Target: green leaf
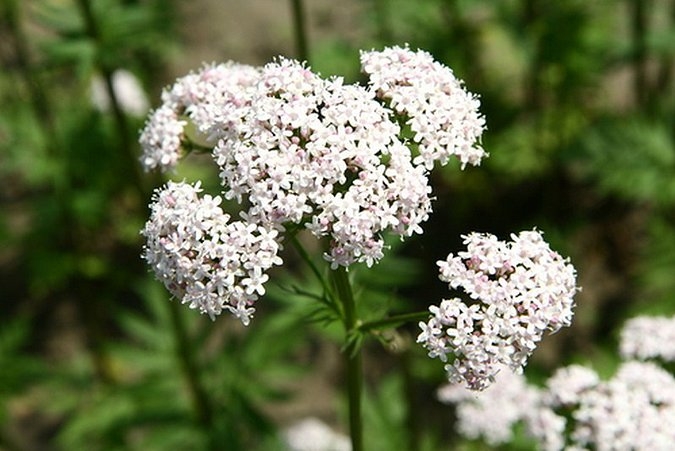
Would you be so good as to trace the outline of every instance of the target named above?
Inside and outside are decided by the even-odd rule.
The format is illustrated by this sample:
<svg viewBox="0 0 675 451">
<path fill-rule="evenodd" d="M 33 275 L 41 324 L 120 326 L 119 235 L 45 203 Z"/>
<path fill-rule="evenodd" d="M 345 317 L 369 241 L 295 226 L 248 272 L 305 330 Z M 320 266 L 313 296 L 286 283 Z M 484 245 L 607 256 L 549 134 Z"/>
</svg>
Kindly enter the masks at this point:
<svg viewBox="0 0 675 451">
<path fill-rule="evenodd" d="M 636 300 L 635 309 L 637 314 L 667 314 L 672 315 L 675 311 L 675 258 L 675 225 L 666 219 L 657 217 L 650 221 L 648 230 L 647 243 L 643 251 L 642 258 L 638 267 L 638 278 L 639 284 L 642 288 L 640 299 Z"/>
</svg>

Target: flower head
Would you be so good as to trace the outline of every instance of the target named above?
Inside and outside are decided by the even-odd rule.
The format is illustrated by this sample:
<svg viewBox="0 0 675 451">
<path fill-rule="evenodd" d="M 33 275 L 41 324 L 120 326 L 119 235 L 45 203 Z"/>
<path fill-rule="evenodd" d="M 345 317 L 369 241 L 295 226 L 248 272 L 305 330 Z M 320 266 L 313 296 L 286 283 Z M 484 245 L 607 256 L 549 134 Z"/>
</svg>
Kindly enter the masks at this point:
<svg viewBox="0 0 675 451">
<path fill-rule="evenodd" d="M 600 382 L 596 386 L 589 387 L 580 394 L 578 404 L 572 412 L 573 425 L 571 435 L 572 442 L 577 446 L 602 450 L 625 449 L 663 450 L 670 449 L 675 441 L 675 432 L 672 427 L 675 422 L 675 379 L 666 371 L 650 362 L 624 362 L 612 379 Z"/>
<path fill-rule="evenodd" d="M 223 64 L 206 65 L 200 70 L 178 79 L 173 85 L 162 93 L 162 105 L 151 114 L 140 136 L 140 141 L 143 152 L 141 163 L 146 170 L 158 168 L 164 172 L 174 168 L 183 151 L 182 147 L 186 125 L 190 122 L 194 125 L 200 139 L 208 144 L 215 144 L 216 140 L 228 132 L 239 116 L 238 109 L 250 100 L 249 88 L 256 82 L 258 71 L 253 67 L 230 62 Z"/>
<path fill-rule="evenodd" d="M 208 195 L 199 198 L 200 186 L 170 182 L 165 187 L 156 191 L 151 210 L 151 216 L 141 233 L 147 238 L 143 256 L 158 277 L 172 294 L 191 307 L 209 315 L 212 319 L 224 310 L 229 310 L 247 326 L 254 311 L 253 305 L 258 296 L 265 293 L 264 284 L 268 277 L 265 273 L 270 267 L 283 263 L 278 255 L 280 248 L 276 231 L 267 229 L 263 226 L 242 221 L 230 221 L 230 217 L 219 206 L 221 198 Z"/>
<path fill-rule="evenodd" d="M 143 152 L 141 159 L 141 163 L 146 170 L 158 168 L 163 171 L 167 171 L 175 167 L 182 154 L 181 143 L 183 139 L 184 131 L 187 121 L 181 119 L 172 107 L 164 105 L 155 110 L 148 119 L 139 139 Z"/>
<path fill-rule="evenodd" d="M 487 155 L 478 142 L 485 127 L 485 120 L 478 110 L 480 103 L 476 96 L 466 91 L 451 69 L 434 60 L 433 56 L 422 50 L 413 51 L 407 47 L 393 46 L 380 51 L 361 52 L 361 68 L 369 77 L 369 85 L 375 90 L 378 97 L 387 101 L 396 114 L 402 115 L 413 134 L 413 140 L 418 146 L 419 154 L 415 159 L 415 164 L 421 164 L 431 170 L 437 160 L 442 166 L 447 163 L 450 156 L 454 155 L 459 158 L 463 168 L 467 164 L 478 165 L 483 157 Z"/>
<path fill-rule="evenodd" d="M 345 85 L 340 78 L 323 79 L 295 60 L 280 59 L 261 69 L 254 99 L 246 109 L 241 109 L 241 120 L 230 137 L 222 139 L 214 150 L 214 156 L 221 169 L 221 177 L 227 189 L 225 196 L 241 202 L 245 199 L 251 205 L 246 214 L 248 218 L 278 228 L 287 223 L 303 224 L 317 237 L 328 236 L 332 242 L 325 258 L 335 266 L 347 266 L 355 262 L 375 263 L 383 256 L 383 232 L 390 230 L 403 237 L 421 232 L 420 224 L 427 219 L 430 208 L 430 189 L 426 173 L 413 165 L 410 151 L 398 138 L 399 126 L 390 120 L 388 112 L 367 89 L 353 85 Z"/>
<path fill-rule="evenodd" d="M 430 307 L 431 317 L 427 324 L 422 323 L 424 332 L 417 339 L 428 349 L 430 357 L 436 357 L 445 362 L 452 353 L 455 361 L 445 366 L 450 381 L 466 383 L 471 389 L 485 389 L 503 365 L 520 372 L 545 331 L 555 331 L 571 322 L 574 295 L 577 291 L 575 270 L 568 262 L 550 248 L 537 230 L 512 235 L 512 242 L 501 242 L 494 235 L 473 233 L 463 238 L 468 249 L 455 255 L 450 254 L 446 260 L 438 262 L 441 280 L 448 283 L 452 289 L 462 289 L 473 303 L 469 304 L 458 298 L 443 300 L 440 305 Z"/>
<path fill-rule="evenodd" d="M 515 424 L 525 419 L 529 413 L 538 408 L 541 394 L 539 389 L 529 385 L 522 374 L 515 374 L 507 369 L 500 371 L 493 384 L 480 393 L 468 389 L 462 385 L 449 383 L 438 389 L 438 399 L 445 404 L 457 404 L 457 429 L 463 436 L 473 439 L 484 438 L 487 443 L 492 446 L 509 442 L 513 436 L 512 429 Z"/>
<path fill-rule="evenodd" d="M 621 332 L 620 351 L 622 357 L 644 360 L 652 358 L 658 358 L 670 362 L 675 361 L 675 327 L 675 318 L 639 316 L 628 321 L 624 326 Z"/>
</svg>

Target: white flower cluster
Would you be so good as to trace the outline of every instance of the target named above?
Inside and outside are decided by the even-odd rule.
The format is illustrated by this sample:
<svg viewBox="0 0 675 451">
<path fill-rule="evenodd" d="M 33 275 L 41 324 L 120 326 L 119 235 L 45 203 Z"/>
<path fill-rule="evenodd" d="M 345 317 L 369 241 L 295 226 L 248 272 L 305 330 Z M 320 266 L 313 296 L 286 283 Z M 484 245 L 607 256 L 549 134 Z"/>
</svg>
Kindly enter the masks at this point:
<svg viewBox="0 0 675 451">
<path fill-rule="evenodd" d="M 284 224 L 293 223 L 307 227 L 316 237 L 330 237 L 330 246 L 325 256 L 334 268 L 360 262 L 370 265 L 382 259 L 384 246 L 383 233 L 390 231 L 404 238 L 422 231 L 421 224 L 427 220 L 431 207 L 428 171 L 434 164 L 420 165 L 408 146 L 418 147 L 425 163 L 436 159 L 446 164 L 449 155 L 456 154 L 463 163 L 477 164 L 481 158 L 469 156 L 483 129 L 478 100 L 462 88 L 450 69 L 433 62 L 433 77 L 416 79 L 408 92 L 426 100 L 428 106 L 419 105 L 407 112 L 418 136 L 411 142 L 404 138 L 394 112 L 373 87 L 394 73 L 414 70 L 415 60 L 421 72 L 428 71 L 430 62 L 425 53 L 396 48 L 399 56 L 408 55 L 403 66 L 389 57 L 392 49 L 364 54 L 375 59 L 380 52 L 386 60 L 365 66 L 374 83 L 372 88 L 344 84 L 341 78 L 323 79 L 299 62 L 282 58 L 261 68 L 230 63 L 210 66 L 180 79 L 162 94 L 163 105 L 151 115 L 140 138 L 143 149 L 142 163 L 146 169 L 171 169 L 182 155 L 188 124 L 192 123 L 205 147 L 213 150 L 213 157 L 220 168 L 225 197 L 249 206 L 243 217 L 248 221 L 283 230 Z"/>
<path fill-rule="evenodd" d="M 139 139 L 143 152 L 141 163 L 145 170 L 159 169 L 166 171 L 173 169 L 184 152 L 182 148 L 187 126 L 191 122 L 196 129 L 198 141 L 205 141 L 205 145 L 212 144 L 230 129 L 230 123 L 239 117 L 238 108 L 250 100 L 250 89 L 257 81 L 258 69 L 250 66 L 229 62 L 230 63 L 206 65 L 199 71 L 178 79 L 170 88 L 164 90 L 162 94 L 162 105 L 151 114 Z"/>
<path fill-rule="evenodd" d="M 480 103 L 477 97 L 464 89 L 461 81 L 456 78 L 451 70 L 438 62 L 427 52 L 419 50 L 414 52 L 406 47 L 392 47 L 379 51 L 361 52 L 361 68 L 369 77 L 369 83 L 379 97 L 388 101 L 395 112 L 407 118 L 406 122 L 413 134 L 413 141 L 418 144 L 419 155 L 415 159 L 415 164 L 424 164 L 427 169 L 432 169 L 436 160 L 445 165 L 451 155 L 456 155 L 460 160 L 463 167 L 467 164 L 478 165 L 487 154 L 477 142 L 485 127 L 485 121 L 478 111 Z"/>
<path fill-rule="evenodd" d="M 455 154 L 463 164 L 478 164 L 485 154 L 477 142 L 485 126 L 476 97 L 465 91 L 450 69 L 434 61 L 427 53 L 397 47 L 362 54 L 363 67 L 372 80 L 367 87 L 345 84 L 341 78 L 323 79 L 299 62 L 282 58 L 259 68 L 233 63 L 210 65 L 179 79 L 162 93 L 162 105 L 151 114 L 140 137 L 143 153 L 141 161 L 145 169 L 171 170 L 188 150 L 209 150 L 220 170 L 224 197 L 245 206 L 239 222 L 231 222 L 216 208 L 219 197 L 199 199 L 183 185 L 171 185 L 157 195 L 151 219 L 143 232 L 147 238 L 146 257 L 161 280 L 185 302 L 213 316 L 225 307 L 247 322 L 254 295 L 263 293 L 264 271 L 277 261 L 272 260 L 258 266 L 248 261 L 247 252 L 271 252 L 275 257 L 282 232 L 291 224 L 304 227 L 328 243 L 324 256 L 334 268 L 360 262 L 370 266 L 383 258 L 385 233 L 390 232 L 404 238 L 420 232 L 431 211 L 431 189 L 428 176 L 436 161 L 443 165 Z M 179 192 L 193 201 L 170 205 Z M 240 239 L 244 243 L 232 257 L 230 244 Z M 213 256 L 214 248 L 234 259 L 223 266 L 223 255 Z M 403 113 L 409 129 L 403 130 L 399 124 Z M 214 217 L 196 213 L 205 207 Z M 238 257 L 244 266 L 234 265 Z"/>
<path fill-rule="evenodd" d="M 158 168 L 164 171 L 174 168 L 182 155 L 182 142 L 187 121 L 180 119 L 177 113 L 169 106 L 164 105 L 152 113 L 147 122 L 145 128 L 141 134 L 139 141 L 143 150 L 143 154 L 141 160 L 143 167 L 147 170 Z"/>
<path fill-rule="evenodd" d="M 430 307 L 431 317 L 429 321 L 419 323 L 422 331 L 417 340 L 429 350 L 429 356 L 447 362 L 449 353 L 454 355 L 454 361 L 445 367 L 451 382 L 464 382 L 472 389 L 480 390 L 486 388 L 504 365 L 519 372 L 546 331 L 557 331 L 560 327 L 569 325 L 573 314 L 573 297 L 577 291 L 575 269 L 569 262 L 551 249 L 537 230 L 512 235 L 512 242 L 501 242 L 494 235 L 474 233 L 463 237 L 468 249 L 455 255 L 450 254 L 445 261 L 439 261 L 440 279 L 448 283 L 451 289 L 462 289 L 474 303 L 468 304 L 458 298 L 443 300 L 440 305 Z"/>
<path fill-rule="evenodd" d="M 620 352 L 623 358 L 636 358 L 642 360 L 653 358 L 659 358 L 665 361 L 670 362 L 675 361 L 675 317 L 655 317 L 641 316 L 629 320 L 622 330 L 620 344 Z"/>
<path fill-rule="evenodd" d="M 547 396 L 547 403 L 556 406 L 563 406 L 576 404 L 579 400 L 579 394 L 595 386 L 600 383 L 599 376 L 590 368 L 575 364 L 557 370 L 552 377 L 549 378 L 546 384 L 548 389 Z"/>
<path fill-rule="evenodd" d="M 268 278 L 266 271 L 274 265 L 280 265 L 282 261 L 278 254 L 280 247 L 276 230 L 271 230 L 263 226 L 242 221 L 230 221 L 230 217 L 220 209 L 221 198 L 208 195 L 199 198 L 200 188 L 199 183 L 193 185 L 169 182 L 166 187 L 157 190 L 151 208 L 151 215 L 142 232 L 147 240 L 143 256 L 158 277 L 172 294 L 189 306 L 209 315 L 212 319 L 224 310 L 230 311 L 247 326 L 254 311 L 253 304 L 257 298 L 265 293 L 264 284 Z"/>
<path fill-rule="evenodd" d="M 214 150 L 214 156 L 220 168 L 227 199 L 246 200 L 251 206 L 246 214 L 249 220 L 278 226 L 287 223 L 305 224 L 317 237 L 328 236 L 333 240 L 326 258 L 335 266 L 363 262 L 371 265 L 383 256 L 382 232 L 388 229 L 403 237 L 421 232 L 420 223 L 426 220 L 431 207 L 429 195 L 431 191 L 425 171 L 412 165 L 410 150 L 398 139 L 399 127 L 389 119 L 388 111 L 363 87 L 343 84 L 341 79 L 324 80 L 299 63 L 291 60 L 281 59 L 264 67 L 261 71 L 256 99 L 249 107 L 240 109 L 241 121 L 230 139 L 222 139 Z"/>
<path fill-rule="evenodd" d="M 675 442 L 675 379 L 667 371 L 649 362 L 628 361 L 622 364 L 612 379 L 589 386 L 568 387 L 564 380 L 559 380 L 558 389 L 569 390 L 579 388 L 576 401 L 565 405 L 551 405 L 552 408 L 572 409 L 572 431 L 570 435 L 571 442 L 578 448 L 604 450 L 632 449 L 637 450 L 671 450 Z"/>
<path fill-rule="evenodd" d="M 482 437 L 491 445 L 507 443 L 513 438 L 512 429 L 516 423 L 523 423 L 528 434 L 536 441 L 538 449 L 556 451 L 563 449 L 570 450 L 672 450 L 675 439 L 675 377 L 652 362 L 624 361 L 611 379 L 602 381 L 593 369 L 574 364 L 557 370 L 542 389 L 528 384 L 524 377 L 507 371 L 500 372 L 492 386 L 478 394 L 458 385 L 449 385 L 439 389 L 439 400 L 457 405 L 458 431 L 468 438 Z"/>
<path fill-rule="evenodd" d="M 504 369 L 496 378 L 494 383 L 481 392 L 477 393 L 459 384 L 446 384 L 438 390 L 438 398 L 441 402 L 449 404 L 457 404 L 456 414 L 458 420 L 456 426 L 459 433 L 465 437 L 472 439 L 483 438 L 489 445 L 494 446 L 510 441 L 512 437 L 512 428 L 514 424 L 521 420 L 524 412 L 530 412 L 537 408 L 539 401 L 539 391 L 534 387 L 528 386 L 527 382 L 523 376 Z"/>
</svg>

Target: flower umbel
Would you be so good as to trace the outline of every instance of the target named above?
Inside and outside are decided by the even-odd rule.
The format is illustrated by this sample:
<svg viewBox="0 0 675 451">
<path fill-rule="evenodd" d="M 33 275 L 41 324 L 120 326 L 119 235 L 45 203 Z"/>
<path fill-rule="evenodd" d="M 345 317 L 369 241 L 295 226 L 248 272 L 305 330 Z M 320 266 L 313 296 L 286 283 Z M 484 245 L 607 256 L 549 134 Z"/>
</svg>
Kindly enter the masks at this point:
<svg viewBox="0 0 675 451">
<path fill-rule="evenodd" d="M 428 308 L 432 315 L 428 323 L 420 323 L 422 331 L 417 340 L 427 348 L 430 356 L 446 362 L 451 353 L 455 360 L 445 367 L 451 382 L 463 382 L 473 389 L 484 389 L 490 384 L 503 365 L 520 372 L 545 331 L 555 331 L 571 322 L 574 295 L 577 291 L 575 269 L 545 242 L 540 232 L 534 230 L 512 235 L 512 242 L 499 241 L 494 235 L 473 233 L 463 238 L 468 249 L 455 255 L 450 254 L 446 260 L 438 262 L 441 280 L 449 283 L 451 289 L 462 289 L 473 303 L 469 304 L 459 298 L 443 300 L 440 305 Z"/>
<path fill-rule="evenodd" d="M 199 198 L 200 185 L 169 182 L 166 187 L 157 190 L 151 209 L 151 216 L 142 232 L 146 239 L 144 257 L 155 273 L 171 293 L 189 306 L 209 315 L 212 319 L 224 310 L 228 310 L 240 319 L 244 325 L 248 324 L 254 311 L 253 305 L 259 296 L 265 293 L 264 284 L 268 278 L 266 271 L 274 265 L 280 265 L 282 261 L 278 254 L 280 247 L 276 231 L 259 225 L 242 221 L 230 221 L 230 217 L 219 207 L 221 198 L 208 195 Z"/>
<path fill-rule="evenodd" d="M 546 451 L 596 449 L 600 451 L 621 450 L 671 450 L 675 441 L 675 380 L 669 372 L 653 363 L 629 360 L 621 363 L 615 375 L 604 381 L 593 369 L 579 365 L 572 365 L 558 369 L 542 388 L 527 384 L 524 376 L 503 372 L 498 375 L 494 384 L 482 392 L 473 394 L 459 385 L 446 385 L 439 392 L 439 398 L 444 402 L 457 404 L 458 431 L 469 438 L 482 437 L 492 445 L 504 444 L 512 438 L 511 429 L 518 422 L 524 423 L 527 434 L 535 440 L 538 448 Z M 642 321 L 633 319 L 626 326 L 629 331 Z"/>
<path fill-rule="evenodd" d="M 622 357 L 627 358 L 633 358 L 642 360 L 647 359 L 658 358 L 664 361 L 671 362 L 675 361 L 675 327 L 675 317 L 659 317 L 639 316 L 628 321 L 623 328 L 621 333 L 620 350 Z"/>
<path fill-rule="evenodd" d="M 206 65 L 200 70 L 180 78 L 162 93 L 162 105 L 151 114 L 143 130 L 139 139 L 143 152 L 140 161 L 145 170 L 159 169 L 166 172 L 174 168 L 180 158 L 184 154 L 183 143 L 186 139 L 186 127 L 189 122 L 193 124 L 201 141 L 213 145 L 217 140 L 230 130 L 232 123 L 240 118 L 239 109 L 249 101 L 251 88 L 257 81 L 258 70 L 254 67 L 228 62 L 229 63 Z"/>
<path fill-rule="evenodd" d="M 464 436 L 474 439 L 481 437 L 491 446 L 509 442 L 512 438 L 512 428 L 515 423 L 522 421 L 524 417 L 538 407 L 540 400 L 540 391 L 536 388 L 527 385 L 527 381 L 523 374 L 516 374 L 506 369 L 498 374 L 494 383 L 479 393 L 458 384 L 447 384 L 438 389 L 438 399 L 444 403 L 457 405 L 457 429 Z"/>
<path fill-rule="evenodd" d="M 450 156 L 455 155 L 460 159 L 463 168 L 466 164 L 477 165 L 487 154 L 477 142 L 485 128 L 485 120 L 478 110 L 480 103 L 477 97 L 464 89 L 461 81 L 455 77 L 451 69 L 434 60 L 433 55 L 421 50 L 413 51 L 406 47 L 393 46 L 380 51 L 361 52 L 361 68 L 369 77 L 369 85 L 375 90 L 378 97 L 389 102 L 391 108 L 398 114 L 403 116 L 414 135 L 413 140 L 418 146 L 419 155 L 415 159 L 415 164 L 421 164 L 431 171 L 436 161 L 443 165 L 447 163 Z"/>
<path fill-rule="evenodd" d="M 241 120 L 234 128 L 230 138 L 221 140 L 214 150 L 214 157 L 220 167 L 223 183 L 228 189 L 224 196 L 241 202 L 245 199 L 251 206 L 246 213 L 248 218 L 277 228 L 286 223 L 303 224 L 317 237 L 329 236 L 332 242 L 325 258 L 335 267 L 361 261 L 371 265 L 384 255 L 382 233 L 389 230 L 403 237 L 422 232 L 420 224 L 427 219 L 430 208 L 430 188 L 425 170 L 413 166 L 410 150 L 399 140 L 399 126 L 390 120 L 388 110 L 375 99 L 370 91 L 360 86 L 346 85 L 338 78 L 324 80 L 300 63 L 284 58 L 261 69 L 255 100 L 246 108 L 241 108 Z"/>
</svg>

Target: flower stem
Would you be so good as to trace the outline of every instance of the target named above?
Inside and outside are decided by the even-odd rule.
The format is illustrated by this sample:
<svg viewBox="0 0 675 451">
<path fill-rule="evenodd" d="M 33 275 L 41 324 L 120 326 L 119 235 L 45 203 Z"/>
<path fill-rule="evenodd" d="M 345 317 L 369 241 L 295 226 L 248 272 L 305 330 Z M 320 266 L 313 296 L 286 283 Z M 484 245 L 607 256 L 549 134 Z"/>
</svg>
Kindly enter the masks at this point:
<svg viewBox="0 0 675 451">
<path fill-rule="evenodd" d="M 294 35 L 297 54 L 297 58 L 301 61 L 309 62 L 309 55 L 307 33 L 304 6 L 302 0 L 291 0 L 291 4 L 294 23 Z"/>
<path fill-rule="evenodd" d="M 330 308 L 332 312 L 336 314 L 339 318 L 344 318 L 344 308 L 341 303 L 336 301 L 336 297 L 333 292 L 327 281 L 307 251 L 297 238 L 296 230 L 292 230 L 287 228 L 288 236 L 292 244 L 297 251 L 301 258 L 308 266 L 321 285 L 323 290 L 323 292 L 320 301 Z"/>
<path fill-rule="evenodd" d="M 130 129 L 127 118 L 123 110 L 113 84 L 113 68 L 99 56 L 97 59 L 97 64 L 98 68 L 102 74 L 105 88 L 109 98 L 115 124 L 117 131 L 121 153 L 120 155 L 126 157 L 126 163 L 128 167 L 128 174 L 139 194 L 145 198 L 146 194 L 142 176 L 140 171 L 140 167 L 137 163 L 136 149 L 132 144 L 129 131 Z M 78 0 L 78 5 L 85 27 L 85 31 L 96 47 L 99 52 L 103 51 L 104 43 L 100 25 L 92 7 L 92 0 Z"/>
<path fill-rule="evenodd" d="M 346 363 L 350 434 L 352 446 L 352 451 L 363 451 L 363 431 L 361 407 L 361 402 L 363 386 L 362 363 L 360 348 L 360 341 L 352 338 L 352 333 L 358 329 L 358 319 L 352 290 L 346 268 L 338 267 L 332 274 L 339 299 L 344 308 L 344 325 L 347 339 L 344 351 Z"/>
<path fill-rule="evenodd" d="M 25 33 L 19 0 L 8 0 L 1 9 L 2 13 L 1 21 L 7 26 L 6 31 L 9 44 L 14 46 L 15 66 L 26 85 L 31 105 L 45 138 L 48 155 L 54 157 L 60 152 L 59 137 L 57 130 L 55 116 L 48 94 L 40 77 L 31 63 L 29 37 Z"/>
<path fill-rule="evenodd" d="M 327 294 L 331 291 L 327 287 L 326 282 L 323 276 L 314 262 L 307 251 L 302 245 L 298 239 L 296 233 L 289 233 L 290 239 L 292 244 L 304 262 L 308 265 L 310 269 L 317 279 L 321 284 L 324 290 Z"/>
<path fill-rule="evenodd" d="M 198 424 L 209 434 L 211 433 L 213 416 L 212 409 L 208 396 L 199 378 L 199 370 L 193 356 L 186 327 L 181 316 L 181 307 L 178 302 L 172 301 L 168 303 L 171 323 L 175 339 L 176 355 L 178 359 L 182 373 L 189 389 L 194 411 Z"/>
</svg>

